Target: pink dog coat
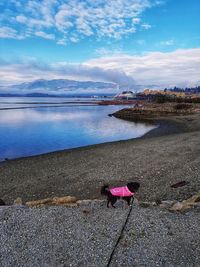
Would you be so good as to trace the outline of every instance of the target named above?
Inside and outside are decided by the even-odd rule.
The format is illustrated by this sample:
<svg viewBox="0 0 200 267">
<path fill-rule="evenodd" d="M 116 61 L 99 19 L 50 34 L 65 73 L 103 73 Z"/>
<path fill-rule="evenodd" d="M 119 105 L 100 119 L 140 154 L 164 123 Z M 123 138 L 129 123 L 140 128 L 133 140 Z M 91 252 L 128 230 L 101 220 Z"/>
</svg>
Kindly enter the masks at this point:
<svg viewBox="0 0 200 267">
<path fill-rule="evenodd" d="M 115 196 L 122 197 L 132 196 L 135 194 L 133 193 L 129 190 L 127 186 L 123 186 L 125 187 L 119 187 L 111 188 L 110 190 L 111 194 Z"/>
</svg>

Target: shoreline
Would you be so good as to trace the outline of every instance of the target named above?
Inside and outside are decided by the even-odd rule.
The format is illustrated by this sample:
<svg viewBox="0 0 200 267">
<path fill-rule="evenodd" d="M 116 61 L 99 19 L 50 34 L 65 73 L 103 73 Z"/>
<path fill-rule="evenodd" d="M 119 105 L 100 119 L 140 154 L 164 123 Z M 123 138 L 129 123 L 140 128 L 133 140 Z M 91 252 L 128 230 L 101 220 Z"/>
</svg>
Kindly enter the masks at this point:
<svg viewBox="0 0 200 267">
<path fill-rule="evenodd" d="M 93 145 L 47 153 L 40 155 L 15 159 L 6 161 L 0 163 L 1 172 L 0 177 L 2 186 L 0 190 L 0 198 L 4 199 L 7 203 L 12 203 L 17 197 L 21 197 L 25 201 L 57 196 L 72 195 L 79 199 L 94 198 L 101 198 L 99 191 L 100 186 L 104 183 L 108 183 L 111 185 L 120 185 L 132 180 L 137 180 L 142 184 L 142 188 L 137 196 L 142 200 L 155 200 L 156 198 L 181 200 L 192 195 L 200 188 L 200 183 L 197 176 L 192 174 L 190 178 L 192 160 L 189 165 L 182 163 L 189 158 L 187 153 L 195 154 L 197 158 L 196 167 L 199 163 L 198 142 L 200 129 L 199 114 L 192 115 L 171 117 L 165 117 L 153 120 L 154 122 L 159 123 L 160 127 L 153 129 L 141 137 L 137 138 Z M 174 183 L 180 180 L 189 180 L 190 184 L 180 189 L 172 190 L 169 185 Z M 177 150 L 183 151 L 185 147 L 185 153 L 178 155 Z M 184 172 L 179 165 L 183 164 L 186 169 Z M 165 166 L 167 161 L 171 162 L 172 166 Z M 153 194 L 149 195 L 149 191 L 154 190 Z M 191 140 L 191 143 L 187 144 L 186 140 Z M 172 142 L 174 146 L 168 147 Z M 160 152 L 163 157 L 158 157 Z M 184 173 L 188 174 L 183 178 Z M 174 175 L 170 172 L 174 170 Z"/>
</svg>

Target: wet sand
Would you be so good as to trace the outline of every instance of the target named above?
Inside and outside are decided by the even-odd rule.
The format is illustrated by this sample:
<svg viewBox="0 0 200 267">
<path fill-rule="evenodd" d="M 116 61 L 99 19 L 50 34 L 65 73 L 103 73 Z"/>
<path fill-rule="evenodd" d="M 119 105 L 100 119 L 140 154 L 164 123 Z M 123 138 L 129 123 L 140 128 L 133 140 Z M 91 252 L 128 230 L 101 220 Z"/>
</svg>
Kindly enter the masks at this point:
<svg viewBox="0 0 200 267">
<path fill-rule="evenodd" d="M 99 190 L 102 184 L 107 183 L 111 185 L 121 185 L 131 181 L 139 181 L 142 185 L 137 197 L 140 200 L 153 201 L 158 198 L 163 200 L 168 199 L 182 200 L 199 191 L 200 185 L 200 114 L 193 115 L 161 118 L 153 120 L 161 126 L 151 131 L 141 138 L 102 144 L 57 152 L 31 157 L 7 161 L 0 164 L 0 198 L 4 199 L 7 203 L 13 203 L 13 200 L 20 196 L 25 201 L 49 197 L 69 195 L 75 196 L 79 199 L 96 198 L 101 198 Z M 170 185 L 183 180 L 190 181 L 187 186 L 172 189 Z"/>
</svg>

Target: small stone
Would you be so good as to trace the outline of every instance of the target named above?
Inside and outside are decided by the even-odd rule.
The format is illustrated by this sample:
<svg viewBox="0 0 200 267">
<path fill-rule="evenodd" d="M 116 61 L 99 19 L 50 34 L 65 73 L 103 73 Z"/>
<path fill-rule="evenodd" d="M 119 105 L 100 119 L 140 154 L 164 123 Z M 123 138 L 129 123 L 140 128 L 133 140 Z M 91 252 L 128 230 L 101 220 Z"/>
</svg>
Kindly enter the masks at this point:
<svg viewBox="0 0 200 267">
<path fill-rule="evenodd" d="M 4 201 L 1 199 L 0 200 L 0 206 L 5 206 L 6 205 Z"/>
<path fill-rule="evenodd" d="M 158 197 L 155 201 L 157 205 L 163 204 L 162 203 L 162 202 Z"/>
<path fill-rule="evenodd" d="M 168 234 L 169 236 L 173 236 L 175 234 L 171 231 L 169 231 Z"/>
<path fill-rule="evenodd" d="M 144 208 L 148 208 L 150 205 L 150 203 L 145 202 L 141 202 L 140 205 L 140 207 Z"/>
<path fill-rule="evenodd" d="M 166 208 L 167 209 L 171 207 L 174 203 L 174 201 L 161 201 L 161 204 L 158 206 L 161 208 Z"/>
<path fill-rule="evenodd" d="M 175 203 L 170 209 L 172 211 L 179 211 L 183 208 L 183 204 L 179 202 Z"/>
<path fill-rule="evenodd" d="M 91 212 L 91 210 L 86 208 L 84 210 L 83 208 L 83 213 L 86 214 L 90 214 Z"/>
</svg>

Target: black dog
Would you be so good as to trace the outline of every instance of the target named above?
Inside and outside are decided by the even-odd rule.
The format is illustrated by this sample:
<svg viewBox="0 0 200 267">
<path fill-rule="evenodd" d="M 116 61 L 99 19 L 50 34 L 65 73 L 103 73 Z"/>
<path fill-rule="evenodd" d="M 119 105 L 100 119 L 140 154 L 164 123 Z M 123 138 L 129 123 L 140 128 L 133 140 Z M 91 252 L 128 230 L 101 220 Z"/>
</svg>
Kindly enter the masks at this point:
<svg viewBox="0 0 200 267">
<path fill-rule="evenodd" d="M 121 198 L 120 197 L 124 200 L 127 201 L 128 205 L 130 205 L 131 199 L 138 190 L 140 186 L 141 185 L 137 182 L 130 182 L 125 186 L 121 187 L 111 188 L 109 190 L 109 186 L 107 185 L 102 186 L 101 190 L 101 194 L 107 196 L 107 206 L 109 209 L 109 203 L 111 203 L 112 207 L 115 208 L 114 204 L 116 203 L 117 199 Z"/>
</svg>

